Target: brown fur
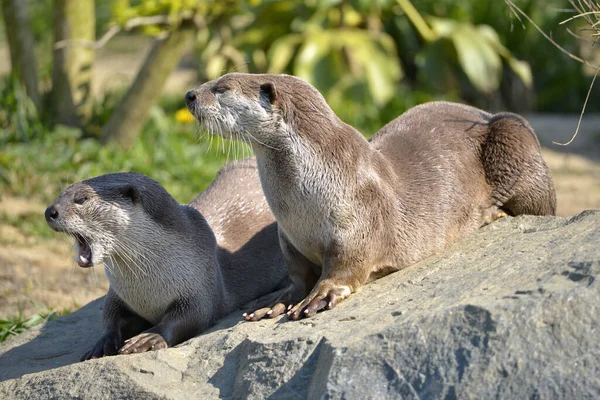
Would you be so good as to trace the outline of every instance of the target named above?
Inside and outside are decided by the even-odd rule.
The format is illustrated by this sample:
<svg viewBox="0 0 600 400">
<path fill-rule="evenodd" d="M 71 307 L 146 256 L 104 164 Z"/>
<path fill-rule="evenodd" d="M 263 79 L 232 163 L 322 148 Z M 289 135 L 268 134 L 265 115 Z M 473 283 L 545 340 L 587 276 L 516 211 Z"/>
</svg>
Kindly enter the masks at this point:
<svg viewBox="0 0 600 400">
<path fill-rule="evenodd" d="M 492 115 L 472 107 L 453 103 L 435 102 L 413 108 L 387 125 L 368 143 L 357 130 L 343 122 L 334 114 L 318 91 L 300 79 L 284 75 L 229 74 L 186 94 L 187 105 L 204 126 L 223 136 L 249 140 L 256 154 L 263 190 L 278 222 L 283 253 L 289 268 L 291 284 L 272 309 L 259 310 L 246 319 L 261 319 L 268 311 L 271 316 L 281 313 L 285 306 L 305 298 L 287 314 L 294 319 L 312 315 L 321 309 L 331 307 L 370 280 L 410 265 L 444 248 L 505 213 L 555 214 L 555 193 L 547 168 L 541 157 L 539 144 L 531 128 L 521 116 L 507 113 Z"/>
</svg>

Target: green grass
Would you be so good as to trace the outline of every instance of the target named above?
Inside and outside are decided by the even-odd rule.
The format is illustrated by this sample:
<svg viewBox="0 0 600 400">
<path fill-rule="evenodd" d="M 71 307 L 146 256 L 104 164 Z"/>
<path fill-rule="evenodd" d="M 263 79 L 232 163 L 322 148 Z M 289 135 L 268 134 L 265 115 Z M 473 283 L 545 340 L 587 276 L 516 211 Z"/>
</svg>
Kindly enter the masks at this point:
<svg viewBox="0 0 600 400">
<path fill-rule="evenodd" d="M 46 222 L 41 213 L 37 214 L 31 213 L 16 215 L 14 215 L 0 210 L 0 224 L 9 225 L 18 229 L 22 235 L 28 238 L 33 238 L 37 244 L 38 242 L 56 237 L 56 233 L 48 228 Z"/>
<path fill-rule="evenodd" d="M 27 318 L 26 318 L 21 314 L 15 317 L 6 319 L 0 319 L 0 343 L 1 343 L 11 336 L 22 333 L 35 326 L 40 324 L 57 318 L 60 316 L 68 314 L 68 311 L 60 312 L 55 312 L 50 309 L 45 309 Z"/>
<path fill-rule="evenodd" d="M 206 135 L 199 140 L 194 124 L 178 124 L 172 115 L 167 115 L 157 106 L 152 111 L 149 123 L 141 136 L 130 149 L 125 150 L 113 145 L 102 146 L 95 138 L 84 138 L 81 131 L 60 126 L 28 141 L 4 144 L 0 154 L 0 193 L 37 199 L 48 204 L 53 201 L 64 188 L 77 181 L 112 172 L 129 171 L 143 173 L 157 180 L 181 203 L 189 202 L 211 182 L 219 168 L 224 164 L 227 158 L 227 149 L 231 150 L 229 160 L 234 158 L 234 147 L 241 159 L 241 144 L 227 142 L 215 137 L 209 149 L 210 138 Z M 251 155 L 246 147 L 245 156 Z"/>
</svg>

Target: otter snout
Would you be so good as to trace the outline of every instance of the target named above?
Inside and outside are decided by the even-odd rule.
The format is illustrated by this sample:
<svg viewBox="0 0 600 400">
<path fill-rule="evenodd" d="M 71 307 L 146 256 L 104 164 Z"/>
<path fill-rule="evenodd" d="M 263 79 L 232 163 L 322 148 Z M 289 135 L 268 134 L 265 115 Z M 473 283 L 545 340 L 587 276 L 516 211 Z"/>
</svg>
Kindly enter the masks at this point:
<svg viewBox="0 0 600 400">
<path fill-rule="evenodd" d="M 53 230 L 59 232 L 65 232 L 65 210 L 60 208 L 58 201 L 48 207 L 45 211 L 44 215 L 48 226 Z"/>
<path fill-rule="evenodd" d="M 44 215 L 48 225 L 50 228 L 56 231 L 60 231 L 60 215 L 59 210 L 56 204 L 51 204 L 45 211 Z"/>
<path fill-rule="evenodd" d="M 191 90 L 186 93 L 185 98 L 186 103 L 188 106 L 189 107 L 196 101 L 197 97 L 196 92 L 195 94 L 194 90 Z"/>
<path fill-rule="evenodd" d="M 58 210 L 54 204 L 50 206 L 45 210 L 45 217 L 48 222 L 56 220 L 58 218 L 59 214 Z"/>
</svg>

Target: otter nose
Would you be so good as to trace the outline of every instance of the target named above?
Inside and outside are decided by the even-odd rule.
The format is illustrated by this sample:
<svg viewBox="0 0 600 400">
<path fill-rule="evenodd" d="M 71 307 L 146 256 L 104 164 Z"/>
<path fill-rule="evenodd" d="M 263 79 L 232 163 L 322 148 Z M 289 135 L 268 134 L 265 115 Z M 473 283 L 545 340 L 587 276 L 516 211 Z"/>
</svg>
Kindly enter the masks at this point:
<svg viewBox="0 0 600 400">
<path fill-rule="evenodd" d="M 185 96 L 186 103 L 189 105 L 194 102 L 197 98 L 196 94 L 192 91 L 188 91 Z"/>
<path fill-rule="evenodd" d="M 59 215 L 59 213 L 57 209 L 54 205 L 52 205 L 48 207 L 45 212 L 45 217 L 48 222 L 53 221 L 57 219 Z"/>
</svg>

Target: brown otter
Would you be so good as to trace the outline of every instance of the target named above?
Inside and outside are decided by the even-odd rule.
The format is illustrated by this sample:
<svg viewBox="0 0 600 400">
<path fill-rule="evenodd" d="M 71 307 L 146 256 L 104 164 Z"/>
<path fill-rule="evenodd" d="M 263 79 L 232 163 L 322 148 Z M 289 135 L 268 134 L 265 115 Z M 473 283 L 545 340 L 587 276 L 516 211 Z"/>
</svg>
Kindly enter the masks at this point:
<svg viewBox="0 0 600 400">
<path fill-rule="evenodd" d="M 381 129 L 369 142 L 356 130 L 339 119 L 314 87 L 300 79 L 285 75 L 259 75 L 232 73 L 204 84 L 186 94 L 187 106 L 205 128 L 224 137 L 242 138 L 250 142 L 256 155 L 261 183 L 269 204 L 278 222 L 280 241 L 292 282 L 271 308 L 263 308 L 245 317 L 249 321 L 279 315 L 291 304 L 296 304 L 287 314 L 293 319 L 314 315 L 319 310 L 331 308 L 369 281 L 410 265 L 442 249 L 503 214 L 555 214 L 555 193 L 549 172 L 541 156 L 539 143 L 531 127 L 522 117 L 510 113 L 490 114 L 470 106 L 444 102 L 432 102 L 411 109 Z"/>
<path fill-rule="evenodd" d="M 44 214 L 51 229 L 67 233 L 76 239 L 77 263 L 84 268 L 103 262 L 110 285 L 103 309 L 104 332 L 100 340 L 82 359 L 96 358 L 117 353 L 133 353 L 174 346 L 202 332 L 223 316 L 251 301 L 284 286 L 287 281 L 287 269 L 283 261 L 277 237 L 277 227 L 262 192 L 254 159 L 233 163 L 221 169 L 214 183 L 188 205 L 180 205 L 159 183 L 144 175 L 133 173 L 108 174 L 76 183 L 64 190 Z"/>
</svg>

